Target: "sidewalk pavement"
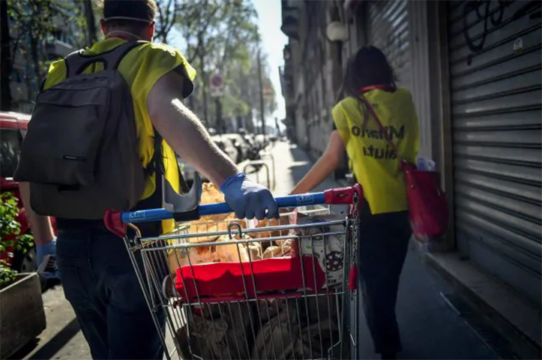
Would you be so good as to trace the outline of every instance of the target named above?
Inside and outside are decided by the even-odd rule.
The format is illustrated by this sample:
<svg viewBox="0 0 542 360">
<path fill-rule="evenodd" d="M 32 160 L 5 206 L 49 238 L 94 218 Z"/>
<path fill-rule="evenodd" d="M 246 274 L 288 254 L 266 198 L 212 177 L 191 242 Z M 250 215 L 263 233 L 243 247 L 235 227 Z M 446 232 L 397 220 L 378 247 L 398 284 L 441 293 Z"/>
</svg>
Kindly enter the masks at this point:
<svg viewBox="0 0 542 360">
<path fill-rule="evenodd" d="M 424 263 L 413 245 L 407 257 L 401 279 L 397 308 L 398 321 L 402 337 L 404 351 L 398 355 L 400 359 L 497 359 L 498 357 L 486 344 L 448 304 L 442 295 L 455 294 L 454 289 L 429 266 Z M 274 194 L 278 196 L 287 195 L 289 191 L 310 169 L 312 162 L 306 152 L 291 144 L 285 143 L 278 143 L 273 152 L 276 160 L 278 178 Z M 361 321 L 359 342 L 361 359 L 377 359 L 378 357 L 373 351 L 372 341 L 363 317 Z M 314 190 L 318 191 L 342 186 L 332 180 L 327 180 Z"/>
<path fill-rule="evenodd" d="M 398 320 L 402 335 L 404 351 L 398 356 L 402 359 L 498 359 L 497 355 L 490 349 L 482 339 L 475 334 L 467 324 L 445 301 L 441 294 L 454 294 L 454 290 L 444 280 L 422 261 L 415 251 L 411 250 L 408 255 L 402 276 L 397 307 Z M 48 328 L 42 334 L 36 348 L 21 357 L 25 359 L 90 359 L 90 353 L 70 307 L 63 296 L 62 287 L 47 291 L 44 295 Z M 293 187 L 306 173 L 312 164 L 307 154 L 296 146 L 286 143 L 277 143 L 272 152 L 274 156 L 277 174 L 274 192 L 276 196 L 287 195 Z M 361 318 L 359 343 L 362 359 L 378 359 L 372 349 L 372 342 L 363 318 Z M 315 191 L 341 186 L 332 180 L 326 180 Z"/>
</svg>

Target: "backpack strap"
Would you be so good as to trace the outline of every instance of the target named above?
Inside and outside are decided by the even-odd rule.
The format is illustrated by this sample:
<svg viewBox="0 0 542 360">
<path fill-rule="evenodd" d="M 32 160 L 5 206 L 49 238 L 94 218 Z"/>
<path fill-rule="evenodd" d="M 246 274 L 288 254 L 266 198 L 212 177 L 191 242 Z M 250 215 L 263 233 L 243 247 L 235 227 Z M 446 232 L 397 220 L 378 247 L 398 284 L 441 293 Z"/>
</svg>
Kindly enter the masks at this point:
<svg viewBox="0 0 542 360">
<path fill-rule="evenodd" d="M 99 62 L 103 63 L 105 69 L 117 69 L 125 55 L 134 48 L 146 43 L 146 41 L 139 41 L 135 42 L 127 42 L 109 51 L 95 55 L 84 55 L 82 50 L 77 51 L 70 54 L 64 59 L 66 66 L 67 74 L 66 78 L 68 78 L 79 74 L 85 70 L 88 66 Z"/>
<path fill-rule="evenodd" d="M 117 69 L 125 55 L 136 47 L 149 42 L 145 41 L 137 41 L 135 42 L 127 42 L 109 51 L 95 55 L 84 55 L 82 50 L 71 53 L 65 59 L 67 74 L 66 78 L 77 75 L 84 71 L 89 65 L 100 62 L 104 64 L 104 69 Z M 154 152 L 153 157 L 147 166 L 144 170 L 147 176 L 156 173 L 157 177 L 165 176 L 165 171 L 163 163 L 162 137 L 153 126 L 154 134 Z M 183 192 L 188 192 L 189 189 L 181 173 L 179 173 L 180 179 L 180 187 Z"/>
</svg>

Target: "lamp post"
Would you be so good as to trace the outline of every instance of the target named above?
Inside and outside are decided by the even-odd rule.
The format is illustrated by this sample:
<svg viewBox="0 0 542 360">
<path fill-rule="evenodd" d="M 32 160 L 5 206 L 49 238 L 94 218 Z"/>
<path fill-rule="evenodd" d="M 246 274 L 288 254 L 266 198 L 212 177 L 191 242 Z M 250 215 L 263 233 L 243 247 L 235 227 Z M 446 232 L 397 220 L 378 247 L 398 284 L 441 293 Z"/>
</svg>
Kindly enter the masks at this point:
<svg viewBox="0 0 542 360">
<path fill-rule="evenodd" d="M 258 56 L 257 60 L 258 70 L 259 83 L 260 103 L 260 117 L 262 129 L 261 132 L 264 137 L 266 133 L 265 124 L 264 104 L 263 85 L 262 73 L 261 64 L 261 50 L 259 47 L 258 52 Z"/>
<path fill-rule="evenodd" d="M 326 35 L 329 41 L 336 42 L 343 42 L 347 40 L 348 38 L 348 30 L 344 24 L 342 22 L 338 21 L 332 21 L 327 25 L 326 30 Z"/>
</svg>

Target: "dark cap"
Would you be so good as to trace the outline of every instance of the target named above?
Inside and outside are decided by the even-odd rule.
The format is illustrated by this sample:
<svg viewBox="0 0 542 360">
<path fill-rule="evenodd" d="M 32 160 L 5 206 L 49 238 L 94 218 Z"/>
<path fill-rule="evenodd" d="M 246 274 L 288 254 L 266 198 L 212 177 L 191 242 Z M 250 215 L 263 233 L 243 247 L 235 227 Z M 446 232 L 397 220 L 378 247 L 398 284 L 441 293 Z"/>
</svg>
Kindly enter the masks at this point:
<svg viewBox="0 0 542 360">
<path fill-rule="evenodd" d="M 103 9 L 105 21 L 114 20 L 141 21 L 140 22 L 152 23 L 155 19 L 157 8 L 156 4 L 154 0 L 104 0 L 104 5 Z"/>
</svg>

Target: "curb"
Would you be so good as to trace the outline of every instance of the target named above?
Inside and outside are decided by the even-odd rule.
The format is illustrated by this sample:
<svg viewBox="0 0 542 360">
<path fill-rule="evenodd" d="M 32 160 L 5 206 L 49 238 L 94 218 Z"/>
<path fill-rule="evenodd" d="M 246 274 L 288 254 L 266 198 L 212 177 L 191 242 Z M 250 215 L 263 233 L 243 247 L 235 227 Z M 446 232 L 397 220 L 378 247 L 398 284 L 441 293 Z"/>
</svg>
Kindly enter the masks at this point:
<svg viewBox="0 0 542 360">
<path fill-rule="evenodd" d="M 478 270 L 473 265 L 460 261 L 456 253 L 422 253 L 418 251 L 419 255 L 438 273 L 442 276 L 457 290 L 493 323 L 498 328 L 520 341 L 531 350 L 539 354 L 538 359 L 542 354 L 540 334 L 540 314 L 505 285 Z"/>
</svg>

